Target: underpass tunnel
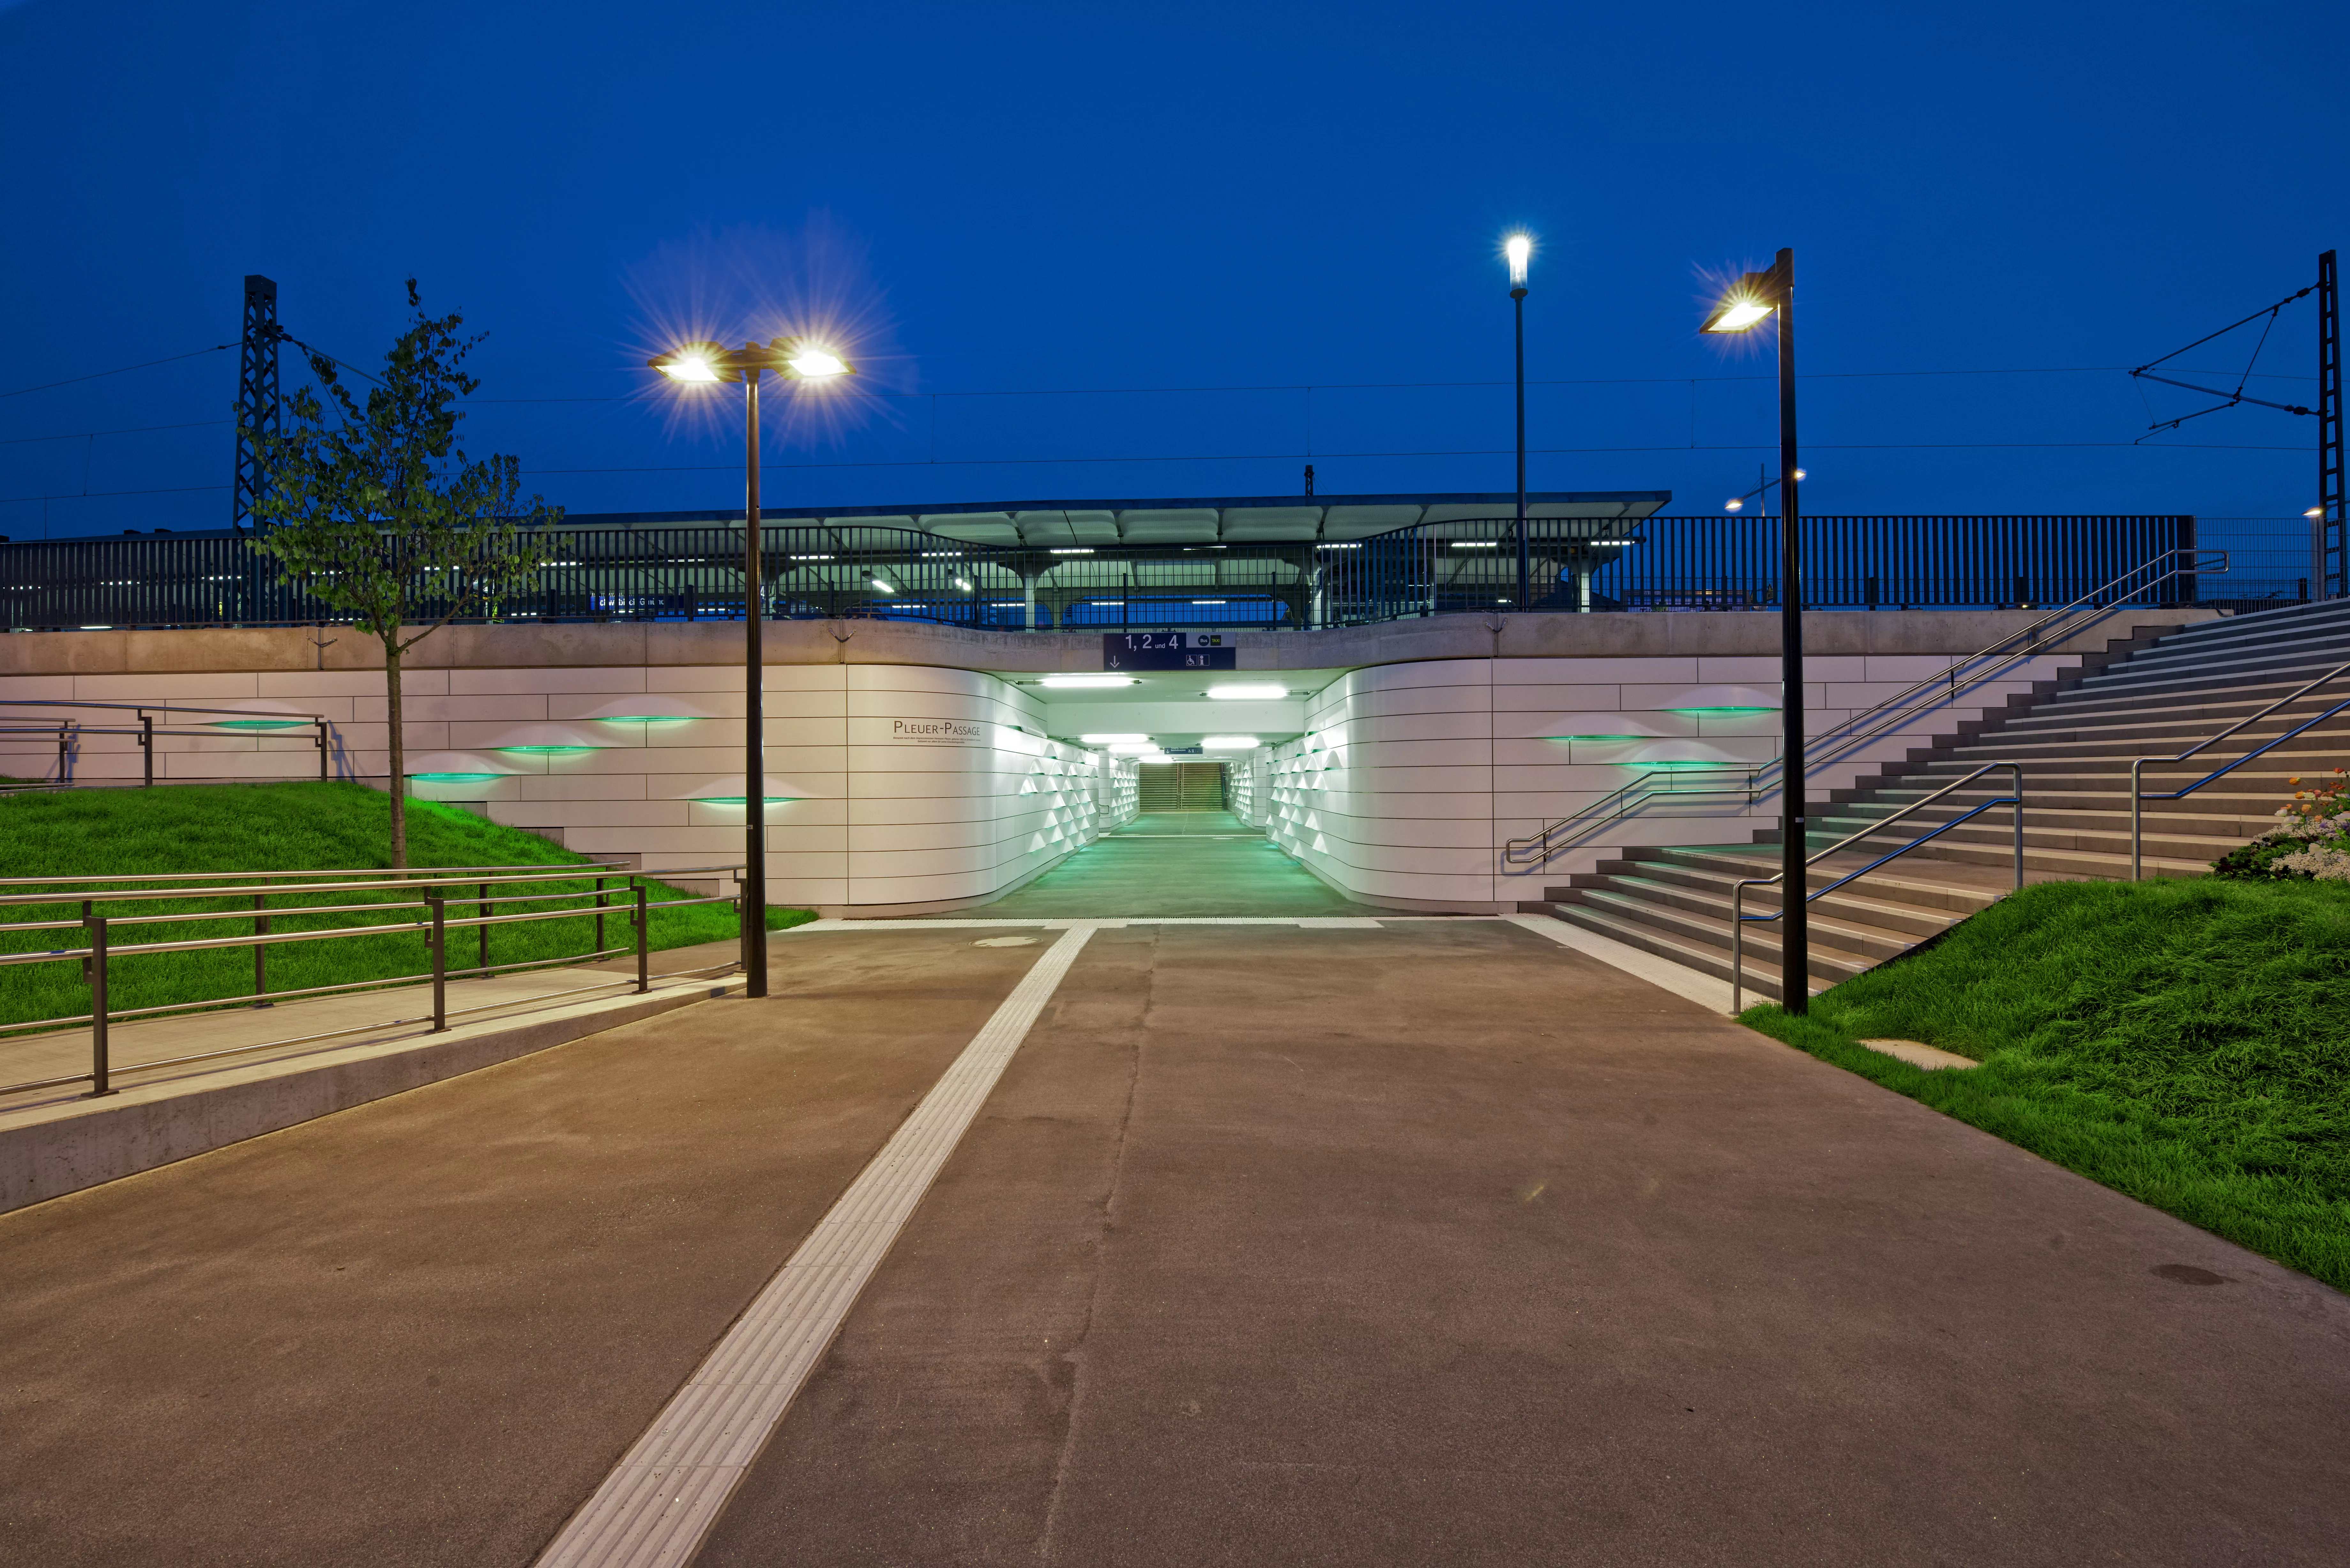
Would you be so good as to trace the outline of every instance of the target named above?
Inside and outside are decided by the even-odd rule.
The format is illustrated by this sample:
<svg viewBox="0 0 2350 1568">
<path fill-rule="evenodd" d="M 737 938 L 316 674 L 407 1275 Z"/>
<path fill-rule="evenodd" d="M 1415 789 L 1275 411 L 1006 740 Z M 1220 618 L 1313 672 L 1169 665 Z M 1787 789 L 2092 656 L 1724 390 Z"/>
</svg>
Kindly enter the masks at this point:
<svg viewBox="0 0 2350 1568">
<path fill-rule="evenodd" d="M 1311 697 L 1347 672 L 1346 669 L 1275 671 L 1193 670 L 1003 674 L 1041 701 L 1049 737 L 1132 765 L 1132 796 L 1104 811 L 1099 836 L 1027 883 L 965 914 L 1058 918 L 1228 917 L 1360 914 L 1361 909 L 1284 849 L 1268 831 L 1273 816 L 1268 762 L 1273 749 L 1305 733 Z"/>
</svg>

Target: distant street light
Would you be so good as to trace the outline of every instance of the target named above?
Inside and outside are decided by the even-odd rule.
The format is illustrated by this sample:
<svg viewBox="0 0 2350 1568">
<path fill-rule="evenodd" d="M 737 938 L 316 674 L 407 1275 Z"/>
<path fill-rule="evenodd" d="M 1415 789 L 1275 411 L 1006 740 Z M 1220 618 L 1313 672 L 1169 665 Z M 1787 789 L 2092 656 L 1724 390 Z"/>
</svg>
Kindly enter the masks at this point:
<svg viewBox="0 0 2350 1568">
<path fill-rule="evenodd" d="M 733 350 L 713 342 L 690 343 L 647 362 L 674 381 L 690 384 L 742 383 L 745 392 L 746 488 L 743 577 L 745 587 L 745 876 L 743 903 L 745 993 L 753 998 L 767 996 L 766 888 L 766 802 L 764 762 L 763 639 L 764 588 L 761 545 L 759 406 L 761 376 L 769 370 L 786 379 L 824 379 L 854 373 L 854 368 L 826 347 L 796 338 L 776 337 L 764 347 L 753 343 Z"/>
<path fill-rule="evenodd" d="M 1804 704 L 1798 491 L 1803 473 L 1799 467 L 1792 311 L 1794 267 L 1792 250 L 1782 248 L 1768 271 L 1747 274 L 1717 302 L 1700 329 L 1711 334 L 1746 331 L 1776 314 L 1783 549 L 1783 932 L 1782 1002 L 1788 1013 L 1803 1014 L 1808 1012 L 1808 911 L 1807 908 Z"/>
<path fill-rule="evenodd" d="M 1526 437 L 1523 338 L 1523 301 L 1526 296 L 1528 267 L 1532 247 L 1531 235 L 1520 232 L 1508 236 L 1504 244 L 1515 319 L 1516 481 L 1516 521 L 1518 561 L 1516 605 L 1523 607 L 1530 602 L 1530 552 L 1527 524 Z"/>
</svg>

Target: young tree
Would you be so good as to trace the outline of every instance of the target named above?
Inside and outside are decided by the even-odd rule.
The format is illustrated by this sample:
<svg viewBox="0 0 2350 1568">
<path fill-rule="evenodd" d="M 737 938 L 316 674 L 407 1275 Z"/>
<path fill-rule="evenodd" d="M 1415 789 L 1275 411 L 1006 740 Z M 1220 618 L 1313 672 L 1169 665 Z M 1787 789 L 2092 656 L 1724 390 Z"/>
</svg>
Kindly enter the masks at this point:
<svg viewBox="0 0 2350 1568">
<path fill-rule="evenodd" d="M 546 559 L 546 529 L 563 514 L 536 495 L 520 504 L 517 458 L 500 454 L 474 462 L 454 441 L 461 413 L 452 404 L 480 384 L 461 367 L 480 336 L 460 337 L 461 314 L 433 317 L 423 313 L 415 280 L 409 279 L 408 300 L 417 317 L 386 354 L 382 379 L 359 400 L 342 381 L 338 363 L 312 351 L 310 368 L 332 402 L 332 410 L 307 387 L 288 400 L 293 422 L 284 433 L 247 431 L 260 463 L 255 546 L 276 558 L 281 578 L 354 618 L 383 648 L 390 743 L 390 860 L 395 868 L 408 866 L 401 661 L 407 650 L 455 618 L 494 613 L 504 598 L 531 582 Z"/>
</svg>

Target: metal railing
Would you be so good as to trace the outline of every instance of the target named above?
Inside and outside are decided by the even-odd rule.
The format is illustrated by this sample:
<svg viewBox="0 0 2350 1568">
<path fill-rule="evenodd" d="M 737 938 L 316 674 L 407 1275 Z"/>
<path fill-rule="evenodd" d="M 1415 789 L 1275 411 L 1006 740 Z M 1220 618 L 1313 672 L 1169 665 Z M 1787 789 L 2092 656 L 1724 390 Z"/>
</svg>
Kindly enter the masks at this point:
<svg viewBox="0 0 2350 1568">
<path fill-rule="evenodd" d="M 1914 721 L 1923 710 L 1956 701 L 1960 693 L 1992 680 L 2132 605 L 2147 585 L 2187 575 L 2224 575 L 2230 568 L 2225 551 L 2166 551 L 2022 628 L 1806 740 L 1805 777 L 1846 760 L 1855 750 Z M 1783 758 L 1759 763 L 1723 763 L 1720 771 L 1747 770 L 1748 777 L 1740 786 L 1682 788 L 1672 785 L 1673 775 L 1688 769 L 1651 771 L 1534 835 L 1506 841 L 1503 856 L 1511 864 L 1539 865 L 1653 799 L 1676 794 L 1744 794 L 1749 809 L 1775 786 Z"/>
<path fill-rule="evenodd" d="M 534 866 L 423 869 L 405 872 L 290 872 L 247 874 L 238 887 L 88 888 L 89 882 L 211 882 L 227 874 L 120 877 L 7 877 L 0 888 L 50 890 L 0 892 L 0 909 L 80 903 L 79 919 L 0 922 L 0 941 L 16 932 L 82 930 L 87 945 L 32 951 L 0 951 L 0 966 L 78 961 L 92 1000 L 89 1012 L 0 1024 L 0 1036 L 90 1024 L 92 1064 L 88 1072 L 0 1085 L 0 1096 L 89 1083 L 89 1098 L 113 1094 L 110 1028 L 117 1022 L 244 1006 L 268 1007 L 286 1001 L 431 982 L 432 1033 L 446 1032 L 451 1016 L 536 1006 L 629 984 L 641 994 L 650 989 L 650 913 L 715 903 L 733 903 L 749 940 L 739 892 L 651 901 L 651 879 L 603 863 L 575 869 Z M 123 957 L 252 948 L 255 957 L 253 992 L 126 1009 L 110 1006 L 111 966 Z M 276 991 L 267 988 L 266 952 L 271 947 L 404 933 L 425 936 L 428 961 L 426 972 Z M 453 1010 L 448 1008 L 448 981 L 607 960 L 634 952 L 634 977 Z M 593 919 L 594 949 L 585 953 L 493 964 L 489 953 L 489 929 L 549 919 Z M 380 1029 L 380 1020 L 348 1027 L 132 1064 L 125 1071 L 178 1066 Z M 120 927 L 187 926 L 215 920 L 252 925 L 249 933 L 120 944 L 113 937 Z M 99 911 L 110 903 L 166 900 L 238 900 L 237 908 L 110 915 Z M 352 914 L 362 910 L 412 917 L 321 929 L 272 929 L 273 919 Z M 450 967 L 449 936 L 470 929 L 479 933 L 475 964 Z M 417 895 L 394 901 L 314 903 L 307 900 L 338 893 Z M 569 891 L 492 892 L 494 888 L 593 880 L 594 887 Z M 607 946 L 607 920 L 617 912 L 633 929 L 629 944 Z M 666 869 L 664 877 L 734 872 L 739 885 L 741 863 Z M 679 972 L 702 975 L 738 966 L 723 963 Z M 268 898 L 303 896 L 303 904 L 270 906 Z M 561 909 L 510 909 L 507 905 L 567 904 Z M 474 909 L 471 916 L 451 917 L 451 904 Z M 286 883 L 282 877 L 338 878 Z"/>
<path fill-rule="evenodd" d="M 322 715 L 282 713 L 171 703 L 134 703 L 57 700 L 0 700 L 0 709 L 92 710 L 136 713 L 137 727 L 93 725 L 68 717 L 51 723 L 10 724 L 0 721 L 0 735 L 55 733 L 58 749 L 58 774 L 57 781 L 0 786 L 0 794 L 27 793 L 71 786 L 71 763 L 78 738 L 86 734 L 136 735 L 142 755 L 142 788 L 154 786 L 155 739 L 159 736 L 197 737 L 218 740 L 240 738 L 234 731 L 244 730 L 257 744 L 274 731 L 310 729 L 309 742 L 317 751 L 319 780 L 326 783 L 330 777 L 332 722 Z M 156 728 L 154 715 L 178 713 L 227 715 L 193 729 Z"/>
<path fill-rule="evenodd" d="M 2176 755 L 2139 757 L 2132 762 L 2130 771 L 2130 880 L 2142 877 L 2142 801 L 2182 799 L 2241 766 L 2350 708 L 2347 699 L 2176 791 L 2148 793 L 2142 790 L 2142 771 L 2148 763 L 2164 766 L 2178 763 L 2251 726 L 2315 689 L 2334 681 L 2350 670 L 2350 663 L 2343 663 L 2238 722 Z"/>
<path fill-rule="evenodd" d="M 1780 603 L 1778 520 L 1760 517 L 1534 518 L 1526 524 L 1527 584 L 1520 590 L 1515 517 L 1483 516 L 1425 523 L 1352 539 L 1329 539 L 1322 524 L 1301 522 L 1291 537 L 1140 544 L 1083 541 L 1073 525 L 1056 544 L 979 543 L 920 529 L 844 524 L 764 524 L 764 581 L 745 594 L 740 520 L 677 524 L 560 524 L 540 535 L 547 557 L 530 586 L 507 597 L 485 618 L 526 621 L 685 621 L 741 618 L 751 597 L 772 618 L 879 618 L 994 629 L 1077 630 L 1337 627 L 1446 613 L 1584 610 L 1767 609 Z M 2032 605 L 2074 597 L 2131 560 L 2195 545 L 2195 519 L 2186 515 L 1930 516 L 1806 516 L 1801 540 L 1806 603 L 1820 609 Z M 330 625 L 350 618 L 279 571 L 245 536 L 204 534 L 0 544 L 0 623 L 21 629 Z M 2191 602 L 2198 593 L 2191 571 L 2144 586 L 2144 602 Z M 450 607 L 431 576 L 411 582 L 411 614 L 430 620 Z"/>
<path fill-rule="evenodd" d="M 2023 801 L 2022 764 L 2013 761 L 1983 763 L 1963 777 L 1804 859 L 1805 869 L 1860 840 L 1877 836 L 1886 827 L 1998 768 L 2012 769 L 2012 794 L 1984 802 L 1818 889 L 1800 894 L 1806 906 L 1929 842 L 1986 811 L 2002 805 L 2012 806 L 2013 888 L 2020 891 L 2023 877 Z M 1766 916 L 1745 917 L 1742 909 L 1745 888 L 1783 883 L 1784 871 L 1767 877 L 1741 880 L 1733 888 L 1731 904 L 1732 1013 L 1742 1011 L 1743 974 L 1743 924 L 1762 923 L 1783 918 L 1787 907 L 1783 891 L 1781 909 Z M 1809 974 L 1788 977 L 1783 961 L 1781 981 L 1783 1003 L 1790 984 L 1809 990 Z"/>
</svg>

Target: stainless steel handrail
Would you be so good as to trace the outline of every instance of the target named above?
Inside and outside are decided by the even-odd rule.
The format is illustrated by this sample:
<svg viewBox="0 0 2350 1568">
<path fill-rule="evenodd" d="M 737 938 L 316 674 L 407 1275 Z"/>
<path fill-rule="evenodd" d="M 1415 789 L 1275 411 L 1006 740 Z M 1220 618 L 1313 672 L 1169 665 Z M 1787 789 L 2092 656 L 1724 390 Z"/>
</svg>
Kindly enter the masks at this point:
<svg viewBox="0 0 2350 1568">
<path fill-rule="evenodd" d="M 578 907 L 450 918 L 445 888 L 459 886 L 453 878 L 393 885 L 392 890 L 425 889 L 425 898 L 394 903 L 359 903 L 305 911 L 234 909 L 153 917 L 88 915 L 82 922 L 39 921 L 0 925 L 0 931 L 44 929 L 77 924 L 89 931 L 88 947 L 0 954 L 0 965 L 80 961 L 91 988 L 91 1013 L 0 1025 L 0 1035 L 89 1023 L 93 1062 L 89 1073 L 0 1086 L 2 1095 L 88 1081 L 92 1097 L 111 1094 L 109 1026 L 111 1021 L 264 1002 L 410 984 L 428 976 L 400 976 L 271 992 L 262 990 L 258 957 L 255 997 L 223 997 L 124 1010 L 108 1006 L 108 972 L 111 959 L 131 955 L 272 946 L 421 930 L 428 935 L 434 1033 L 447 1029 L 446 985 L 449 979 L 599 961 L 631 950 L 601 946 L 608 892 L 619 890 L 634 894 L 623 912 L 634 929 L 635 985 L 639 994 L 650 988 L 650 918 L 652 911 L 713 903 L 742 904 L 739 896 L 723 894 L 651 902 L 646 874 L 629 875 L 625 889 L 606 889 L 611 869 L 562 870 L 536 867 L 505 868 L 536 874 L 531 880 L 598 879 L 594 888 L 492 898 L 484 895 L 452 901 L 481 906 L 527 901 L 581 901 Z M 594 919 L 598 949 L 587 954 L 450 969 L 445 943 L 450 930 L 485 928 L 548 919 Z M 110 941 L 112 926 L 176 922 L 192 919 L 254 921 L 251 934 L 122 945 Z M 385 920 L 319 930 L 271 931 L 262 918 L 296 913 L 372 912 L 424 909 L 425 919 Z M 234 898 L 257 890 L 244 889 L 149 889 L 117 896 L 153 899 L 160 897 Z M 134 1065 L 143 1069 L 248 1053 L 286 1040 Z M 368 883 L 303 890 L 273 886 L 261 891 L 325 890 L 385 891 L 386 884 Z M 740 864 L 690 867 L 698 872 L 740 871 Z M 60 902 L 59 898 L 19 895 L 14 901 Z M 470 884 L 484 888 L 481 867 Z"/>
<path fill-rule="evenodd" d="M 1804 859 L 1805 868 L 1970 784 L 1986 773 L 2003 767 L 2012 771 L 2012 795 L 1982 802 L 1960 815 L 1818 889 L 1801 895 L 1807 905 L 2002 804 L 2012 806 L 2013 888 L 2020 891 L 2023 874 L 2022 825 L 2023 821 L 2022 769 L 2018 762 L 1984 763 L 1967 775 Z M 1732 1013 L 1742 1011 L 1743 983 L 1742 933 L 1744 922 L 1763 923 L 1782 918 L 1787 907 L 1783 894 L 1781 909 L 1768 916 L 1745 917 L 1742 912 L 1743 891 L 1749 887 L 1773 885 L 1783 881 L 1784 872 L 1768 877 L 1742 880 L 1732 887 Z M 1794 977 L 1793 983 L 1809 989 L 1807 974 Z M 1783 997 L 1790 981 L 1783 964 L 1781 980 Z"/>
<path fill-rule="evenodd" d="M 1575 815 L 1527 837 L 1509 840 L 1503 846 L 1504 861 L 1513 864 L 1539 864 L 1550 857 L 1548 840 L 1555 834 L 1576 823 L 1594 829 L 1629 815 L 1635 805 L 1647 796 L 1745 794 L 1749 805 L 1753 803 L 1757 778 L 1766 764 L 1723 763 L 1716 772 L 1746 772 L 1744 784 L 1712 786 L 1680 787 L 1673 781 L 1692 776 L 1694 769 L 1652 770 Z M 1585 823 L 1584 819 L 1610 802 L 1621 803 L 1614 813 L 1595 822 Z M 1651 780 L 1667 780 L 1665 787 L 1650 787 Z M 1537 848 L 1540 853 L 1520 853 Z"/>
<path fill-rule="evenodd" d="M 1931 689 L 1949 701 L 1960 691 L 1996 678 L 2016 664 L 2046 652 L 2043 641 L 2061 641 L 2129 607 L 2120 599 L 2099 606 L 2095 601 L 2118 589 L 2135 593 L 2132 578 L 2185 575 L 2225 575 L 2229 570 L 2227 551 L 2176 549 L 2165 552 L 2032 623 L 1854 715 L 1806 742 L 1806 775 L 1836 763 L 1856 747 L 1896 728 L 1915 715 L 1890 711 Z M 1509 864 L 1541 865 L 1558 852 L 1551 839 L 1571 830 L 1593 831 L 1629 813 L 1629 798 L 1659 774 L 1650 772 L 1532 836 L 1505 842 L 1503 857 Z M 1770 787 L 1764 777 L 1780 767 L 1783 758 L 1752 765 L 1748 800 Z M 2019 639 L 2026 644 L 1996 664 L 1960 679 L 1959 672 L 1980 660 L 1995 658 Z M 1585 819 L 1620 798 L 1626 806 L 1593 823 Z M 2054 622 L 2076 614 L 2080 618 L 2043 639 L 2043 630 Z M 1856 727 L 1879 719 L 1866 733 L 1848 733 Z M 2219 558 L 2217 566 L 2203 565 L 2206 556 Z M 2190 557 L 2182 566 L 2177 557 Z"/>
<path fill-rule="evenodd" d="M 2171 757 L 2147 756 L 2133 760 L 2130 771 L 2130 880 L 2142 879 L 2142 800 L 2173 800 L 2185 797 L 2250 761 L 2350 708 L 2350 700 L 2346 700 L 2178 790 L 2148 794 L 2142 791 L 2142 769 L 2148 763 L 2166 765 L 2177 763 L 2257 722 L 2314 689 L 2350 672 L 2350 662 L 2343 663 L 2223 731 Z"/>
<path fill-rule="evenodd" d="M 219 888 L 103 888 L 72 892 L 0 894 L 0 909 L 76 902 L 89 903 L 129 900 L 204 899 L 349 891 L 394 893 L 481 883 L 494 877 L 484 867 L 460 874 L 441 868 L 398 873 L 403 880 L 254 885 Z M 548 867 L 518 867 L 514 876 L 494 877 L 501 885 L 520 881 L 564 881 L 624 874 L 614 869 L 622 863 L 613 862 L 584 868 Z"/>
<path fill-rule="evenodd" d="M 307 871 L 242 871 L 238 872 L 28 877 L 0 877 L 0 888 L 22 886 L 54 886 L 96 882 L 212 881 L 238 878 L 333 877 L 411 877 L 427 873 L 437 876 L 515 873 L 623 867 L 628 862 L 618 860 L 590 861 L 563 867 L 499 866 L 407 867 L 327 868 Z M 724 869 L 729 867 L 683 869 Z"/>
</svg>

